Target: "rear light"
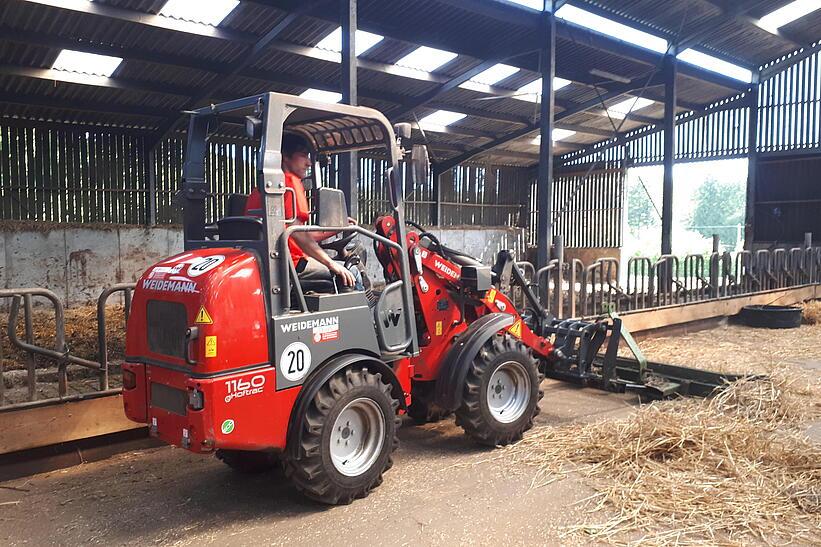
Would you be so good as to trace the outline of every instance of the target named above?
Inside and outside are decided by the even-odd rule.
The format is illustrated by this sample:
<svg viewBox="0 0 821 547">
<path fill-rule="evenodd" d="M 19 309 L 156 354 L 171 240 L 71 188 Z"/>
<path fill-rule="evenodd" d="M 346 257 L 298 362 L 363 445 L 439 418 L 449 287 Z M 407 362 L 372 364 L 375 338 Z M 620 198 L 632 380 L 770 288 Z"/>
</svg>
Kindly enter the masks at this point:
<svg viewBox="0 0 821 547">
<path fill-rule="evenodd" d="M 132 371 L 127 369 L 123 369 L 122 373 L 122 377 L 123 389 L 133 389 L 137 386 L 137 381 L 136 374 Z"/>
<path fill-rule="evenodd" d="M 203 392 L 197 389 L 193 389 L 189 391 L 189 407 L 193 410 L 202 410 L 204 406 L 204 396 Z"/>
</svg>

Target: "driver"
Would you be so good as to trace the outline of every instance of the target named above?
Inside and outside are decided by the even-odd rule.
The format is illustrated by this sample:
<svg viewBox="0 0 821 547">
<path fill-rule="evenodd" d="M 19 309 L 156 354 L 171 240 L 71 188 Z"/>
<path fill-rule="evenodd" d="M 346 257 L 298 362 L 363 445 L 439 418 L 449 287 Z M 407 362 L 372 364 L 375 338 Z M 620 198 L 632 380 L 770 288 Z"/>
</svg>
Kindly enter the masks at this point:
<svg viewBox="0 0 821 547">
<path fill-rule="evenodd" d="M 355 264 L 347 268 L 340 262 L 333 260 L 317 243 L 332 236 L 337 232 L 294 232 L 290 237 L 288 242 L 291 255 L 300 279 L 309 280 L 331 279 L 335 275 L 348 287 L 352 287 L 358 290 L 364 290 L 361 272 Z M 282 169 L 284 173 L 286 187 L 293 189 L 295 200 L 286 195 L 284 207 L 286 218 L 295 218 L 292 225 L 303 225 L 309 222 L 309 210 L 305 191 L 302 183 L 311 165 L 309 145 L 305 139 L 295 134 L 284 134 L 282 142 Z M 246 204 L 245 215 L 259 216 L 262 206 L 262 197 L 258 188 L 250 194 Z M 356 221 L 349 217 L 349 223 L 355 225 Z M 296 215 L 293 210 L 294 201 L 296 205 Z"/>
</svg>

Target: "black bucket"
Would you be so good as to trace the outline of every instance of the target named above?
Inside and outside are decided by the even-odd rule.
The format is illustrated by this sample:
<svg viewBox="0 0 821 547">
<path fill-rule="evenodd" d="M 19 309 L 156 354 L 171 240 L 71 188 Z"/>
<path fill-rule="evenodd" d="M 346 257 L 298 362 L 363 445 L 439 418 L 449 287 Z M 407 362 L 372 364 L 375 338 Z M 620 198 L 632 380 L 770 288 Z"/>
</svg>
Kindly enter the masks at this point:
<svg viewBox="0 0 821 547">
<path fill-rule="evenodd" d="M 802 311 L 801 307 L 791 306 L 753 305 L 743 307 L 738 317 L 742 323 L 749 326 L 759 328 L 770 328 L 774 329 L 783 328 L 796 328 L 801 325 L 802 317 Z"/>
</svg>

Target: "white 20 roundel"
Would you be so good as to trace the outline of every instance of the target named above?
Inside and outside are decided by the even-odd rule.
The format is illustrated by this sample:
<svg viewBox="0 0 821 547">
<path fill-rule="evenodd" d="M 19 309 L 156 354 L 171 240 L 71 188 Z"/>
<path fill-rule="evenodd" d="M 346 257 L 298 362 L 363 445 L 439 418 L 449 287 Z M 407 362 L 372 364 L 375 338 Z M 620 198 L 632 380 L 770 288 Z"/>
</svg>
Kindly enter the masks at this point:
<svg viewBox="0 0 821 547">
<path fill-rule="evenodd" d="M 187 273 L 188 277 L 197 277 L 211 270 L 221 264 L 225 259 L 225 255 L 212 255 L 207 257 L 201 257 L 196 259 L 189 265 Z"/>
<path fill-rule="evenodd" d="M 284 377 L 288 380 L 294 382 L 300 381 L 306 376 L 310 369 L 311 363 L 311 353 L 309 347 L 305 344 L 301 342 L 293 342 L 286 347 L 281 356 L 279 363 L 280 369 Z"/>
</svg>

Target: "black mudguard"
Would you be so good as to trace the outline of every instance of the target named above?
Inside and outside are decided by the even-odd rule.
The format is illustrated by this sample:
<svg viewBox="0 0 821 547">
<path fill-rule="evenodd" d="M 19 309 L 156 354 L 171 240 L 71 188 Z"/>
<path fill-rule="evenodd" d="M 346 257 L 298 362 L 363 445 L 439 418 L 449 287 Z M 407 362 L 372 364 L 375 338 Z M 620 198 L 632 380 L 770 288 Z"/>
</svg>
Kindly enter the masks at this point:
<svg viewBox="0 0 821 547">
<path fill-rule="evenodd" d="M 296 427 L 295 423 L 304 412 L 307 406 L 324 384 L 340 371 L 353 365 L 359 364 L 364 366 L 373 373 L 382 373 L 382 379 L 390 384 L 392 388 L 391 395 L 399 401 L 400 408 L 407 410 L 404 392 L 399 380 L 391 367 L 381 360 L 370 355 L 355 353 L 348 353 L 333 357 L 316 369 L 302 385 L 301 390 L 292 410 L 289 422 L 288 439 L 286 449 L 292 457 L 300 456 L 294 452 L 301 446 L 303 431 L 301 427 Z"/>
<path fill-rule="evenodd" d="M 470 367 L 475 357 L 484 344 L 496 333 L 512 325 L 516 319 L 513 315 L 504 313 L 492 313 L 483 316 L 469 326 L 467 330 L 457 337 L 453 346 L 444 360 L 436 385 L 436 403 L 448 411 L 455 411 L 461 405 L 463 387 Z"/>
</svg>

